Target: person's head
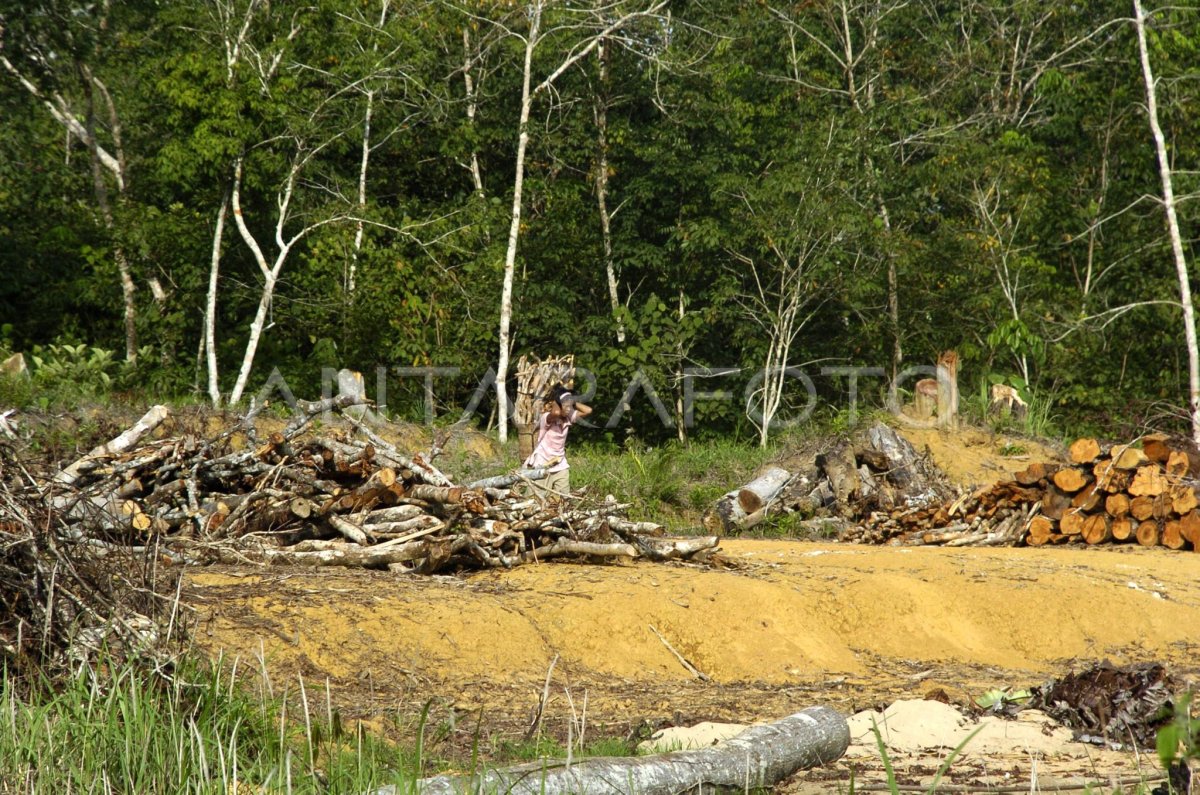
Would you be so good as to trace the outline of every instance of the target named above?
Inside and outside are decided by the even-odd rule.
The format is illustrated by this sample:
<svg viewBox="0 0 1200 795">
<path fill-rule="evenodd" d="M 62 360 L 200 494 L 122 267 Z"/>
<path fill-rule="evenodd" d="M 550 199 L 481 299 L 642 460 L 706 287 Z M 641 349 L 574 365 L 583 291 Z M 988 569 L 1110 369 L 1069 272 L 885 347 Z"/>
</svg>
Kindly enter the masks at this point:
<svg viewBox="0 0 1200 795">
<path fill-rule="evenodd" d="M 557 384 L 550 391 L 547 397 L 546 407 L 551 416 L 563 418 L 569 417 L 575 406 L 576 399 L 572 392 L 561 384 Z"/>
</svg>

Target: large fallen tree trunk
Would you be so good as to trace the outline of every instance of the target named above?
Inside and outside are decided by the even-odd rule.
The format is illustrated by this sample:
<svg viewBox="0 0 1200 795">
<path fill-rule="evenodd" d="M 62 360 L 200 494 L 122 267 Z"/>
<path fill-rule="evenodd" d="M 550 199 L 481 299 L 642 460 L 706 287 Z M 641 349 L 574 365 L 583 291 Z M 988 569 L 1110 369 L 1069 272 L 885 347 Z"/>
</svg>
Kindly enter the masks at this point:
<svg viewBox="0 0 1200 795">
<path fill-rule="evenodd" d="M 466 776 L 438 776 L 417 781 L 416 791 L 422 795 L 457 795 L 461 793 L 492 792 L 535 795 L 565 795 L 569 793 L 605 794 L 672 795 L 693 790 L 734 790 L 740 792 L 772 786 L 800 770 L 837 761 L 846 751 L 850 738 L 846 718 L 828 707 L 812 707 L 770 724 L 751 727 L 730 740 L 702 750 L 680 751 L 646 757 L 596 758 L 569 765 L 556 760 Z M 372 795 L 399 795 L 401 790 L 393 785 L 376 790 Z"/>
</svg>

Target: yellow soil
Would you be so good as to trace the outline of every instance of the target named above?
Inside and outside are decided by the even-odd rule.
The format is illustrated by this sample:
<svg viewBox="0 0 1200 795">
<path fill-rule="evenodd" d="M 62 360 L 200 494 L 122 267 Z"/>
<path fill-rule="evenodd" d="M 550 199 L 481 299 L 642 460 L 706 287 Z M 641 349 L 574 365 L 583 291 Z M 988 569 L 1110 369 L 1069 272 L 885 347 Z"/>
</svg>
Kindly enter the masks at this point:
<svg viewBox="0 0 1200 795">
<path fill-rule="evenodd" d="M 953 430 L 915 428 L 902 426 L 897 429 L 920 453 L 928 449 L 934 461 L 955 484 L 966 487 L 987 485 L 1023 469 L 1032 461 L 1053 461 L 1062 459 L 1061 453 L 1046 445 L 1030 439 L 1004 434 L 997 434 L 984 429 L 970 427 Z"/>
<path fill-rule="evenodd" d="M 333 697 L 347 715 L 369 720 L 384 714 L 414 714 L 431 697 L 451 716 L 480 711 L 489 730 L 515 735 L 527 725 L 552 661 L 557 658 L 545 721 L 565 736 L 571 692 L 577 709 L 586 690 L 591 727 L 620 733 L 638 725 L 708 719 L 744 722 L 781 716 L 813 703 L 827 703 L 849 712 L 940 689 L 960 699 L 992 687 L 1035 685 L 1080 663 L 1107 658 L 1117 663 L 1159 660 L 1184 677 L 1196 675 L 1200 644 L 1200 554 L 1138 549 L 905 549 L 772 541 L 726 541 L 727 569 L 641 563 L 598 566 L 547 564 L 457 578 L 421 578 L 351 570 L 208 569 L 188 573 L 187 600 L 198 612 L 197 637 L 209 650 L 250 660 L 263 653 L 275 683 L 329 681 Z M 680 663 L 667 644 L 710 678 L 698 681 Z"/>
<path fill-rule="evenodd" d="M 303 679 L 310 694 L 328 684 L 331 699 L 344 715 L 411 741 L 418 712 L 432 702 L 431 721 L 445 730 L 445 742 L 461 753 L 483 733 L 484 743 L 525 733 L 553 667 L 542 727 L 562 741 L 586 694 L 588 736 L 623 735 L 637 729 L 710 720 L 743 723 L 775 718 L 819 702 L 851 713 L 932 694 L 960 704 L 989 688 L 1031 686 L 1103 658 L 1119 663 L 1161 661 L 1185 684 L 1200 685 L 1200 554 L 1133 547 L 968 549 L 871 547 L 786 541 L 725 540 L 722 567 L 637 562 L 602 565 L 545 564 L 461 577 L 417 577 L 344 569 L 214 568 L 187 572 L 185 596 L 195 611 L 197 639 L 205 649 L 265 667 L 277 691 Z M 1033 442 L 972 431 L 903 430 L 905 436 L 962 485 L 989 483 L 1034 461 L 1057 459 L 1056 451 Z M 1063 775 L 1128 772 L 1137 764 L 1131 757 L 1105 761 L 1101 771 L 1084 755 L 1050 770 Z M 862 764 L 848 759 L 835 768 L 810 773 L 790 791 L 818 791 L 846 780 L 847 764 Z M 912 782 L 937 767 L 936 754 L 903 760 Z M 994 773 L 999 756 L 967 770 Z M 684 657 L 707 678 L 695 678 L 676 655 Z"/>
</svg>

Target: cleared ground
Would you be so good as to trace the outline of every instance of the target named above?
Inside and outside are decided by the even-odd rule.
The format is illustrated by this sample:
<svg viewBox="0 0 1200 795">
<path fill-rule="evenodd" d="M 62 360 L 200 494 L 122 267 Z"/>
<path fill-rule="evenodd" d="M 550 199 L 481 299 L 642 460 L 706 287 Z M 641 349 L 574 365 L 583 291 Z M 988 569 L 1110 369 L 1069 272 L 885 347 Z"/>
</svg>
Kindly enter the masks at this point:
<svg viewBox="0 0 1200 795">
<path fill-rule="evenodd" d="M 184 598 L 197 612 L 196 638 L 207 648 L 258 666 L 263 657 L 275 687 L 296 690 L 301 675 L 310 696 L 324 705 L 324 684 L 343 715 L 402 735 L 432 698 L 431 718 L 450 746 L 468 747 L 478 731 L 486 749 L 529 728 L 552 661 L 556 661 L 542 727 L 563 740 L 572 714 L 582 715 L 586 696 L 586 730 L 593 736 L 626 736 L 649 727 L 706 720 L 745 722 L 775 718 L 813 704 L 827 704 L 849 713 L 935 693 L 959 702 L 993 687 L 1035 685 L 1094 660 L 1165 662 L 1178 678 L 1200 677 L 1200 554 L 1126 547 L 1010 549 L 887 548 L 783 541 L 734 540 L 723 543 L 726 568 L 640 563 L 605 565 L 542 564 L 460 578 L 426 578 L 347 570 L 206 569 L 189 572 Z M 689 661 L 706 679 L 690 674 L 675 653 Z"/>
</svg>

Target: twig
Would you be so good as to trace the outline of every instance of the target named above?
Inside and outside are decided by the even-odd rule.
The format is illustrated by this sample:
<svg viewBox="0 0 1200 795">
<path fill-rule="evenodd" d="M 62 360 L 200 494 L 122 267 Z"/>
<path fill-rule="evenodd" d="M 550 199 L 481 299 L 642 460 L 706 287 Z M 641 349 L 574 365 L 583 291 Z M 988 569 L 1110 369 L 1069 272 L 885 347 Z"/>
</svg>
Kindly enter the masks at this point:
<svg viewBox="0 0 1200 795">
<path fill-rule="evenodd" d="M 648 625 L 649 629 L 654 633 L 663 644 L 676 658 L 683 666 L 687 670 L 695 677 L 703 681 L 711 681 L 708 676 L 698 669 L 677 651 L 653 625 Z"/>
<path fill-rule="evenodd" d="M 543 690 L 537 706 L 534 718 L 532 723 L 524 738 L 525 742 L 532 740 L 536 733 L 539 732 L 545 706 L 549 698 L 550 684 L 553 670 L 560 656 L 556 653 L 549 666 L 547 673 Z"/>
</svg>

